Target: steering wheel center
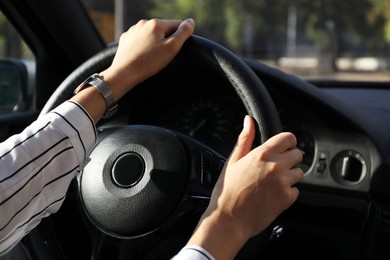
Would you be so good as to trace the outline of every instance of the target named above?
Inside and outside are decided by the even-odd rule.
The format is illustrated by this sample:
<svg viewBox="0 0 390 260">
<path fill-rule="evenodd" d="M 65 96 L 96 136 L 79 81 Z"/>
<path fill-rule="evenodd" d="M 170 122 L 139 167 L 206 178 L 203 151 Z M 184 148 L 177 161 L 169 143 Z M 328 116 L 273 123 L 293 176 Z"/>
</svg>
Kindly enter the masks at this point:
<svg viewBox="0 0 390 260">
<path fill-rule="evenodd" d="M 181 200 L 187 183 L 187 162 L 185 150 L 182 144 L 171 132 L 163 131 L 156 127 L 150 127 L 133 125 L 102 130 L 102 137 L 90 155 L 93 159 L 85 167 L 82 175 L 79 180 L 80 196 L 85 212 L 94 225 L 103 232 L 113 237 L 128 238 L 138 237 L 149 233 L 157 229 L 166 222 Z"/>
<path fill-rule="evenodd" d="M 123 155 L 118 158 L 115 162 L 112 169 L 112 176 L 114 183 L 120 187 L 127 188 L 131 187 L 137 184 L 141 179 L 144 174 L 145 168 L 145 163 L 141 156 L 136 153 L 131 152 Z"/>
</svg>

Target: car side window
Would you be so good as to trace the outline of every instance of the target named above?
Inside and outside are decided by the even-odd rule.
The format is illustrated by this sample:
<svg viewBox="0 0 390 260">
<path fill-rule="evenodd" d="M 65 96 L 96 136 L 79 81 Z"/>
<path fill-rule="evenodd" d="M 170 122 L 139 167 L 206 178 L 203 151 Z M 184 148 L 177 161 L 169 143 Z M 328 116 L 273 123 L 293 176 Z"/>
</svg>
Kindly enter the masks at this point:
<svg viewBox="0 0 390 260">
<path fill-rule="evenodd" d="M 8 21 L 4 15 L 0 12 L 0 94 L 0 115 L 10 114 L 16 112 L 32 110 L 34 106 L 33 101 L 35 82 L 35 59 L 33 54 L 27 45 L 19 35 L 15 29 Z"/>
</svg>

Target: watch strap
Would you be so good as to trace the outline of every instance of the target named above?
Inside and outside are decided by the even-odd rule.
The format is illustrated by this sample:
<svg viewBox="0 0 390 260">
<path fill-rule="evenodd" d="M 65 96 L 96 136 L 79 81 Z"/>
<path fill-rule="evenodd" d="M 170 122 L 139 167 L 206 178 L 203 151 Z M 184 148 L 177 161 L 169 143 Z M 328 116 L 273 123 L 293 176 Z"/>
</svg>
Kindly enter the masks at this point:
<svg viewBox="0 0 390 260">
<path fill-rule="evenodd" d="M 100 92 L 104 99 L 106 103 L 107 108 L 105 113 L 102 118 L 108 118 L 115 114 L 118 108 L 118 105 L 115 100 L 112 94 L 112 92 L 105 82 L 105 81 L 100 78 L 98 73 L 95 73 L 88 78 L 82 83 L 74 90 L 74 94 L 77 94 L 87 86 L 89 85 L 93 86 Z"/>
</svg>

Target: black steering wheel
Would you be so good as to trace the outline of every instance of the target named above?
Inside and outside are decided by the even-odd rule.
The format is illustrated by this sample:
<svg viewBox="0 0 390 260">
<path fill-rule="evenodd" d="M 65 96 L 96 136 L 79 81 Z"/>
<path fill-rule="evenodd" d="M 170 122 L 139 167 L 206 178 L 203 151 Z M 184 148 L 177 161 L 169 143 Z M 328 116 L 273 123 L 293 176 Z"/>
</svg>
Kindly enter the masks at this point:
<svg viewBox="0 0 390 260">
<path fill-rule="evenodd" d="M 226 158 L 211 148 L 194 139 L 173 130 L 148 125 L 121 125 L 105 128 L 99 131 L 97 144 L 91 153 L 89 162 L 80 176 L 75 181 L 74 192 L 80 207 L 79 213 L 92 243 L 89 258 L 94 259 L 163 259 L 173 256 L 185 243 L 194 228 L 199 217 L 208 204 L 211 192 Z M 257 124 L 257 137 L 256 144 L 260 144 L 283 129 L 275 106 L 263 83 L 243 60 L 226 48 L 210 40 L 194 35 L 188 39 L 176 59 L 196 59 L 229 80 L 249 114 L 253 116 Z M 101 71 L 110 65 L 116 52 L 117 46 L 112 46 L 95 55 L 80 66 L 64 80 L 48 101 L 40 114 L 45 114 L 70 97 L 75 87 L 91 74 Z M 50 224 L 50 219 L 42 223 L 40 230 L 32 232 L 31 237 L 35 248 L 51 247 L 49 251 L 53 252 L 58 245 L 49 241 L 58 239 L 59 235 L 49 236 L 53 228 Z M 256 251 L 259 245 L 251 246 L 248 252 Z M 36 239 L 46 241 L 39 245 Z M 250 258 L 256 259 L 251 252 Z M 64 223 L 71 226 L 74 223 Z M 67 251 L 63 248 L 57 251 Z"/>
</svg>

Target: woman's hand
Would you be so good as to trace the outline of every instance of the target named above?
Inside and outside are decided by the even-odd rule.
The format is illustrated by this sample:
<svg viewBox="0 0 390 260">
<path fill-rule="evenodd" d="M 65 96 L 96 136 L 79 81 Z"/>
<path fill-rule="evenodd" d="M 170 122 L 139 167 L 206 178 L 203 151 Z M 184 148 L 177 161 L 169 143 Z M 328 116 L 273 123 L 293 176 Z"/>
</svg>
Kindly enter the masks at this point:
<svg viewBox="0 0 390 260">
<path fill-rule="evenodd" d="M 139 83 L 151 76 L 155 74 L 167 65 L 175 56 L 179 51 L 184 43 L 192 34 L 194 30 L 195 24 L 192 19 L 180 20 L 166 20 L 153 19 L 149 20 L 142 20 L 121 35 L 117 51 L 110 67 L 99 73 L 99 77 L 106 83 L 112 92 L 114 100 L 117 101 Z M 107 108 L 107 106 L 103 97 L 96 88 L 85 88 L 71 99 L 80 104 L 88 113 L 96 123 L 100 120 Z"/>
<path fill-rule="evenodd" d="M 113 89 L 115 99 L 117 100 L 129 91 L 132 87 L 156 73 L 166 66 L 175 56 L 179 51 L 184 43 L 193 33 L 195 25 L 193 19 L 179 20 L 166 20 L 153 19 L 149 20 L 141 20 L 121 35 L 117 52 L 110 68 L 104 71 L 100 74 Z"/>
<path fill-rule="evenodd" d="M 214 188 L 209 206 L 202 216 L 197 228 L 188 244 L 195 244 L 203 247 L 217 259 L 233 259 L 238 252 L 248 239 L 260 233 L 282 212 L 286 209 L 297 199 L 299 192 L 294 185 L 302 179 L 304 175 L 303 171 L 297 166 L 302 161 L 303 153 L 295 147 L 297 140 L 293 134 L 286 132 L 278 134 L 252 150 L 252 145 L 255 134 L 254 120 L 249 116 L 245 117 L 243 129 L 233 150 Z"/>
</svg>

